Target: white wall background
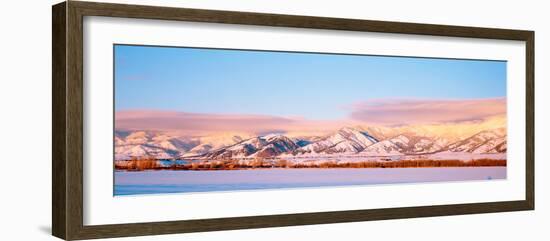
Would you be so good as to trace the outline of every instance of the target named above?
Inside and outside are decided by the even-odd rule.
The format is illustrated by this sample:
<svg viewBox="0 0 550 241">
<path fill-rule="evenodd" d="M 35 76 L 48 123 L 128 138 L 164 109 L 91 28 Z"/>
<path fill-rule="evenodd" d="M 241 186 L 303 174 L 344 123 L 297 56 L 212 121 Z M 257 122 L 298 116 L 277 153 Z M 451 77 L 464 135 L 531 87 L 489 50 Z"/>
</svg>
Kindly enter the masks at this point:
<svg viewBox="0 0 550 241">
<path fill-rule="evenodd" d="M 196 8 L 248 11 L 383 20 L 536 30 L 536 144 L 536 207 L 536 211 L 381 221 L 230 231 L 115 239 L 120 240 L 186 240 L 190 241 L 209 240 L 364 240 L 503 240 L 549 240 L 550 234 L 547 229 L 550 218 L 550 190 L 547 186 L 550 182 L 550 163 L 542 153 L 549 144 L 544 136 L 549 133 L 550 109 L 544 104 L 550 100 L 547 93 L 550 89 L 550 70 L 546 68 L 550 63 L 550 28 L 547 23 L 550 19 L 545 1 L 528 0 L 511 2 L 463 0 L 459 1 L 391 0 L 373 2 L 345 0 L 322 1 L 318 0 L 287 0 L 269 1 L 236 0 L 156 1 L 135 0 L 123 2 L 160 4 Z M 11 169 L 9 165 L 0 165 L 0 196 L 0 240 L 57 240 L 50 235 L 51 201 L 51 12 L 50 6 L 58 1 L 35 0 L 31 1 L 8 1 L 3 4 L 0 15 L 0 67 L 0 140 L 1 162 L 21 165 L 21 169 Z"/>
</svg>

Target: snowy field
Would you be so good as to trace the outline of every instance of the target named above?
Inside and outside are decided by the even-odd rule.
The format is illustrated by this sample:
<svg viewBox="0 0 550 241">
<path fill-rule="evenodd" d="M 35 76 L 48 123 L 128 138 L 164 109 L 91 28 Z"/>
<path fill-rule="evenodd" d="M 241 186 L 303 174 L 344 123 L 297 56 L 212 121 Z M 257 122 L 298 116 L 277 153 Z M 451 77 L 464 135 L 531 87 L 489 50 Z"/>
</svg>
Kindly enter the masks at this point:
<svg viewBox="0 0 550 241">
<path fill-rule="evenodd" d="M 387 168 L 345 169 L 341 168 L 335 169 L 260 169 L 220 171 L 173 171 L 169 170 L 132 172 L 122 171 L 115 171 L 115 177 L 114 196 L 125 195 L 199 192 L 222 191 L 254 190 L 263 189 L 298 188 L 356 185 L 364 185 L 433 182 L 462 181 L 483 180 L 487 181 L 506 178 L 506 167 L 470 167 L 450 168 Z"/>
</svg>

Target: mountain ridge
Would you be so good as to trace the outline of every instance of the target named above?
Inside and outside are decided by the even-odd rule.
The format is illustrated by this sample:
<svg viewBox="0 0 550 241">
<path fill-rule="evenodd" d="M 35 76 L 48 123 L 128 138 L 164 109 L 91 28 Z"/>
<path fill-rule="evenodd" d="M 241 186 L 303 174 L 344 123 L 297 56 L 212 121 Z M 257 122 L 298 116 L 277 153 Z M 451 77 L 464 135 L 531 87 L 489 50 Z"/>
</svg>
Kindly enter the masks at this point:
<svg viewBox="0 0 550 241">
<path fill-rule="evenodd" d="M 507 149 L 506 128 L 497 128 L 481 131 L 471 136 L 456 140 L 449 140 L 445 138 L 428 136 L 406 131 L 387 134 L 388 138 L 382 139 L 376 138 L 363 128 L 344 127 L 324 136 L 317 136 L 306 138 L 292 138 L 279 133 L 255 136 L 249 138 L 235 135 L 227 135 L 222 138 L 198 138 L 174 136 L 155 132 L 139 131 L 115 132 L 114 140 L 115 144 L 115 160 L 126 160 L 139 157 L 151 157 L 159 159 L 189 159 L 193 158 L 206 159 L 273 158 L 277 157 L 322 156 L 353 154 L 372 156 L 388 156 L 426 154 L 442 152 L 483 154 L 488 153 L 505 153 Z"/>
</svg>

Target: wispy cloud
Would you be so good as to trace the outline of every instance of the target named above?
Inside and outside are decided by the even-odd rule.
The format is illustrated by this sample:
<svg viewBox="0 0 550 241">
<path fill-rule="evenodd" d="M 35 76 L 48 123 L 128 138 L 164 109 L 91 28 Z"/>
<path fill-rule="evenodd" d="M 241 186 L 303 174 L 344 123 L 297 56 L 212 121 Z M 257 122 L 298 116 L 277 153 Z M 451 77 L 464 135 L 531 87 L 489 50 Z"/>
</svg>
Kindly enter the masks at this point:
<svg viewBox="0 0 550 241">
<path fill-rule="evenodd" d="M 115 125 L 117 129 L 138 130 L 169 130 L 193 134 L 198 134 L 210 132 L 242 132 L 258 134 L 271 133 L 286 133 L 293 132 L 294 134 L 303 133 L 314 133 L 325 132 L 346 124 L 340 121 L 315 121 L 291 117 L 281 117 L 262 115 L 230 114 L 211 114 L 180 112 L 166 111 L 136 110 L 134 111 L 117 111 L 115 118 Z"/>
<path fill-rule="evenodd" d="M 197 113 L 151 110 L 129 110 L 117 111 L 115 117 L 115 128 L 119 130 L 146 130 L 175 131 L 191 135 L 199 135 L 215 132 L 237 132 L 261 135 L 267 133 L 284 133 L 290 136 L 325 134 L 345 126 L 386 126 L 453 123 L 483 120 L 497 116 L 505 116 L 506 110 L 506 98 L 494 98 L 492 99 L 451 100 L 390 99 L 376 100 L 354 103 L 351 107 L 348 118 L 340 120 L 312 120 L 299 117 L 287 117 L 264 115 L 242 114 L 217 114 Z"/>
<path fill-rule="evenodd" d="M 352 105 L 351 119 L 372 124 L 388 125 L 426 124 L 482 120 L 493 116 L 506 115 L 506 98 L 491 98 L 488 99 L 450 100 L 434 100 L 412 99 L 388 99 L 374 100 L 356 103 Z"/>
</svg>

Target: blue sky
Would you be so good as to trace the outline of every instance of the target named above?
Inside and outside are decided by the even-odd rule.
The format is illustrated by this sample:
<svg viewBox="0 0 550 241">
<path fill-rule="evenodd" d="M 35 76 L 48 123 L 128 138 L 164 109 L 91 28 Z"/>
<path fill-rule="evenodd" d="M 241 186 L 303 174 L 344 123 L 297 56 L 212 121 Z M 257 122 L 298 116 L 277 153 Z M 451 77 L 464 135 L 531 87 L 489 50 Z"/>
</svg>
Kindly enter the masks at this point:
<svg viewBox="0 0 550 241">
<path fill-rule="evenodd" d="M 506 93 L 506 61 L 464 60 L 327 54 L 186 48 L 158 47 L 115 45 L 115 107 L 116 111 L 127 110 L 162 110 L 201 113 L 240 114 L 253 114 L 303 117 L 309 119 L 331 120 L 345 118 L 349 113 L 352 104 L 375 99 L 427 99 L 431 100 L 446 99 L 471 99 L 504 97 Z"/>
</svg>

